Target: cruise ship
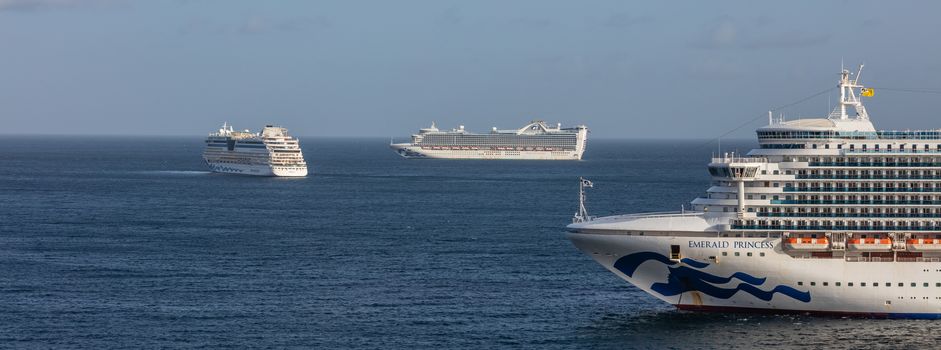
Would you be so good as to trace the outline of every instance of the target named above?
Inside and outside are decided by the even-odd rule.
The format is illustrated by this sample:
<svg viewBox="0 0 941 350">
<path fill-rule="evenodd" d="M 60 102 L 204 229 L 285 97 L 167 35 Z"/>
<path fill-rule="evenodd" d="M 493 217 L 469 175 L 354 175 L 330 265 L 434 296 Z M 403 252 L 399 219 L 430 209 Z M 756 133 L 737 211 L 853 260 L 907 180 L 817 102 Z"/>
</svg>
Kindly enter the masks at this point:
<svg viewBox="0 0 941 350">
<path fill-rule="evenodd" d="M 218 131 L 210 134 L 206 140 L 206 147 L 203 153 L 203 157 L 207 164 L 213 172 L 263 176 L 303 177 L 308 174 L 307 166 L 297 139 L 288 135 L 286 128 L 270 125 L 265 126 L 261 132 L 253 133 L 248 130 L 236 131 L 226 123 Z"/>
<path fill-rule="evenodd" d="M 406 158 L 494 159 L 561 160 L 580 160 L 585 150 L 587 140 L 588 128 L 582 125 L 571 128 L 562 128 L 560 123 L 552 126 L 542 121 L 536 120 L 518 129 L 512 130 L 499 130 L 495 127 L 488 133 L 475 133 L 467 132 L 463 125 L 449 131 L 440 131 L 433 122 L 430 128 L 421 128 L 418 134 L 412 135 L 410 143 L 393 143 L 389 146 L 400 155 Z"/>
<path fill-rule="evenodd" d="M 584 207 L 584 188 L 592 183 L 582 180 L 582 204 L 566 234 L 578 249 L 621 278 L 649 294 L 683 310 L 734 312 L 806 313 L 898 318 L 941 318 L 941 129 L 929 130 L 885 131 L 875 129 L 860 98 L 874 93 L 859 84 L 859 72 L 842 71 L 839 83 L 840 102 L 826 118 L 783 121 L 769 118 L 769 125 L 757 129 L 758 147 L 743 155 L 727 154 L 711 159 L 708 169 L 712 182 L 705 195 L 692 201 L 692 211 L 590 217 Z"/>
</svg>

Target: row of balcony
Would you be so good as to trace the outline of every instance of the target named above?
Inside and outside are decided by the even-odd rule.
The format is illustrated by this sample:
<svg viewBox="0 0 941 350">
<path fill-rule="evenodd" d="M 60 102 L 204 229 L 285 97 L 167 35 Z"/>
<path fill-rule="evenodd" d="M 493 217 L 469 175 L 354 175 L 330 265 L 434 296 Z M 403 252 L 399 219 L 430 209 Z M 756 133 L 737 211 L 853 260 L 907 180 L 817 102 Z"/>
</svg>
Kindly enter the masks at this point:
<svg viewBox="0 0 941 350">
<path fill-rule="evenodd" d="M 819 166 L 842 167 L 941 167 L 941 162 L 809 162 L 809 166 Z"/>
<path fill-rule="evenodd" d="M 926 192 L 941 193 L 941 187 L 929 188 L 892 187 L 877 187 L 879 188 L 871 187 L 783 187 L 783 192 Z"/>
<path fill-rule="evenodd" d="M 826 174 L 799 174 L 795 175 L 795 179 L 840 179 L 877 180 L 881 179 L 890 180 L 906 180 L 910 179 L 917 180 L 941 180 L 941 175 L 874 175 L 876 174 L 868 175 L 848 175 Z"/>
<path fill-rule="evenodd" d="M 941 231 L 941 225 L 912 226 L 908 225 L 904 226 L 879 226 L 841 225 L 755 225 L 733 224 L 731 229 L 744 230 L 778 230 L 795 231 L 802 230 L 825 231 L 916 231 Z"/>
<path fill-rule="evenodd" d="M 759 212 L 755 214 L 759 217 L 808 217 L 831 218 L 941 218 L 941 213 L 818 213 L 792 213 L 770 212 Z"/>
<path fill-rule="evenodd" d="M 941 205 L 941 200 L 770 200 L 771 204 L 813 204 L 836 205 Z"/>
</svg>

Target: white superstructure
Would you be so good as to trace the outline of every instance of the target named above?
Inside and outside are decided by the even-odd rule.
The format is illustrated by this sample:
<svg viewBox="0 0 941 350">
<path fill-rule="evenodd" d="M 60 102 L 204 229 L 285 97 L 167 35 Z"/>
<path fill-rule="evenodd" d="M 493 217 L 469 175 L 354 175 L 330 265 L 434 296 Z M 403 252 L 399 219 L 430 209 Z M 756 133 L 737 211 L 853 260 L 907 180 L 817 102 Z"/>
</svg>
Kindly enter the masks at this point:
<svg viewBox="0 0 941 350">
<path fill-rule="evenodd" d="M 243 131 L 234 131 L 231 126 L 224 124 L 218 131 L 209 135 L 206 140 L 206 146 L 203 157 L 210 169 L 215 172 L 241 174 L 247 175 L 301 177 L 307 175 L 307 166 L 297 139 L 288 135 L 285 128 L 269 125 L 265 126 L 260 133 L 253 133 L 247 130 Z"/>
<path fill-rule="evenodd" d="M 757 129 L 760 147 L 743 156 L 728 154 L 712 159 L 708 166 L 713 182 L 705 196 L 692 201 L 692 212 L 640 214 L 593 218 L 580 209 L 567 234 L 576 247 L 623 279 L 654 296 L 681 309 L 723 311 L 807 312 L 915 318 L 941 318 L 941 129 L 916 131 L 876 131 L 857 93 L 871 96 L 873 91 L 858 85 L 859 74 L 843 70 L 839 84 L 841 95 L 839 106 L 826 118 L 788 121 L 770 119 L 770 125 Z M 848 115 L 847 108 L 855 109 L 855 115 Z"/>
<path fill-rule="evenodd" d="M 500 130 L 493 128 L 490 133 L 472 133 L 465 130 L 463 125 L 449 131 L 440 131 L 433 122 L 430 128 L 421 128 L 418 134 L 412 135 L 411 143 L 390 144 L 390 147 L 404 158 L 443 158 L 466 159 L 526 159 L 549 160 L 580 160 L 586 147 L 588 128 L 582 124 L 573 128 L 562 128 L 560 124 L 551 126 L 542 121 L 533 121 L 524 127 L 514 130 Z"/>
</svg>

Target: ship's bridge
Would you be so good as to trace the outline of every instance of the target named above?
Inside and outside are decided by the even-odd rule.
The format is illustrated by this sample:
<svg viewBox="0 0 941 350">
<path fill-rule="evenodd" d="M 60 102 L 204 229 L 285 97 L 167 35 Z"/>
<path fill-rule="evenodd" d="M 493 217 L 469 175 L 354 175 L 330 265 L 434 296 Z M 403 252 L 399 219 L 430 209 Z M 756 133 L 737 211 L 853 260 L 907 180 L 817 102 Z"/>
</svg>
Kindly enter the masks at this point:
<svg viewBox="0 0 941 350">
<path fill-rule="evenodd" d="M 708 167 L 710 174 L 714 177 L 719 177 L 734 180 L 754 180 L 757 176 L 760 168 L 768 162 L 767 158 L 757 157 L 738 157 L 728 155 L 718 158 L 713 158 Z"/>
</svg>

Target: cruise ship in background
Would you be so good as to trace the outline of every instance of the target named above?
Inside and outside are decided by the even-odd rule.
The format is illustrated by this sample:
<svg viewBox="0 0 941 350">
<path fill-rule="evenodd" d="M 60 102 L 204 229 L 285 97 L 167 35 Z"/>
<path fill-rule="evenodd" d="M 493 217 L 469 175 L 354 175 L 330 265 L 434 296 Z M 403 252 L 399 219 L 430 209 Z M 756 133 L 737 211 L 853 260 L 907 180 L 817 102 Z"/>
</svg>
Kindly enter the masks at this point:
<svg viewBox="0 0 941 350">
<path fill-rule="evenodd" d="M 389 144 L 401 157 L 410 158 L 494 159 L 562 160 L 577 160 L 581 159 L 586 147 L 588 128 L 582 125 L 571 128 L 562 128 L 560 124 L 551 126 L 542 121 L 533 121 L 519 129 L 511 130 L 499 130 L 495 127 L 488 133 L 472 133 L 465 130 L 463 125 L 449 131 L 440 131 L 433 122 L 430 128 L 421 128 L 418 134 L 412 135 L 410 143 Z"/>
<path fill-rule="evenodd" d="M 307 166 L 297 139 L 287 134 L 287 129 L 277 126 L 267 125 L 258 133 L 253 133 L 248 130 L 242 131 L 235 131 L 226 123 L 216 132 L 210 134 L 206 140 L 206 147 L 202 156 L 213 172 L 266 176 L 304 177 L 308 174 Z"/>
<path fill-rule="evenodd" d="M 723 311 L 804 312 L 903 318 L 941 318 L 941 129 L 913 131 L 876 131 L 858 95 L 871 97 L 874 91 L 858 85 L 859 75 L 843 69 L 839 83 L 840 104 L 826 119 L 774 120 L 757 130 L 759 147 L 742 156 L 730 153 L 714 159 L 707 165 L 713 183 L 704 197 L 694 199 L 691 212 L 637 214 L 592 218 L 582 206 L 569 228 L 568 236 L 577 248 L 617 275 L 650 294 L 683 310 Z M 856 110 L 854 115 L 847 115 L 848 107 Z M 592 184 L 583 179 L 583 188 Z"/>
</svg>

